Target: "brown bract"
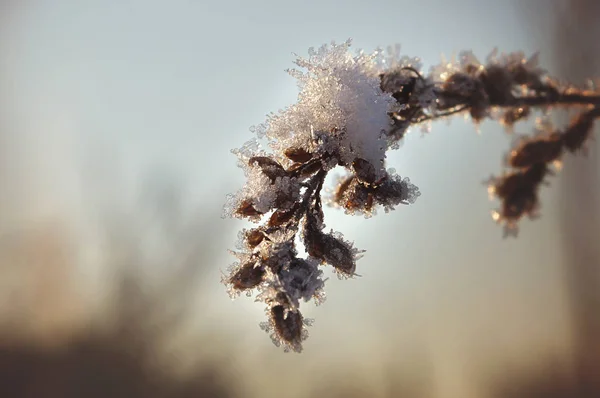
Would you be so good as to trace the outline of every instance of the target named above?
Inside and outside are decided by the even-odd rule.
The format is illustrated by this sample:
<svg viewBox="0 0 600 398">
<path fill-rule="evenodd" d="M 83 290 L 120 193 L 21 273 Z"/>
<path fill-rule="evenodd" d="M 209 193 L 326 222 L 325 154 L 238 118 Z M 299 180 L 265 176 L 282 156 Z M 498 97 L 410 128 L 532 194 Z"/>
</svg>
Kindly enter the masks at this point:
<svg viewBox="0 0 600 398">
<path fill-rule="evenodd" d="M 286 311 L 286 308 L 282 305 L 276 305 L 271 308 L 270 313 L 275 332 L 280 339 L 294 348 L 297 349 L 301 348 L 303 325 L 303 319 L 302 314 L 298 311 Z"/>
<path fill-rule="evenodd" d="M 235 289 L 240 290 L 245 290 L 254 288 L 258 286 L 262 281 L 265 273 L 264 269 L 260 266 L 256 266 L 256 261 L 251 261 L 242 265 L 234 274 L 229 277 L 229 282 Z"/>
</svg>

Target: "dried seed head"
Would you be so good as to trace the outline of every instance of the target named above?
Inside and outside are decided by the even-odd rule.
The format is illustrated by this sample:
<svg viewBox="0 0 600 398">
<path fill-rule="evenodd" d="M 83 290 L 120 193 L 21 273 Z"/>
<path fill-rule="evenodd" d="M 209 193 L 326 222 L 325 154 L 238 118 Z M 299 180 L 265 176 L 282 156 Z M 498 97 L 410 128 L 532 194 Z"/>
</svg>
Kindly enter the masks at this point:
<svg viewBox="0 0 600 398">
<path fill-rule="evenodd" d="M 525 190 L 520 193 L 504 200 L 501 207 L 499 214 L 502 220 L 513 222 L 518 221 L 522 216 L 532 214 L 538 208 L 538 200 L 537 193 L 532 190 Z"/>
<path fill-rule="evenodd" d="M 353 249 L 351 244 L 345 241 L 339 236 L 332 234 L 325 234 L 318 230 L 307 228 L 305 223 L 303 238 L 306 251 L 312 257 L 320 261 L 331 265 L 338 271 L 346 275 L 354 275 L 356 264 L 356 257 L 357 251 Z"/>
<path fill-rule="evenodd" d="M 331 234 L 322 235 L 322 243 L 325 249 L 324 256 L 324 260 L 338 271 L 347 275 L 354 275 L 356 266 L 355 252 L 350 244 Z"/>
<path fill-rule="evenodd" d="M 413 204 L 420 195 L 419 189 L 415 185 L 411 184 L 408 178 L 403 179 L 397 175 L 387 175 L 374 185 L 367 186 L 358 181 L 356 177 L 350 177 L 342 181 L 338 187 L 333 200 L 339 205 L 345 208 L 349 214 L 364 213 L 367 217 L 373 214 L 377 205 L 383 206 L 386 212 L 394 209 L 397 204 Z"/>
<path fill-rule="evenodd" d="M 301 147 L 289 147 L 284 152 L 285 156 L 294 162 L 299 163 L 305 163 L 312 159 L 313 154 L 309 152 L 305 149 Z"/>
<path fill-rule="evenodd" d="M 279 177 L 282 177 L 286 175 L 285 169 L 276 161 L 268 157 L 262 156 L 256 156 L 249 158 L 248 164 L 251 166 L 257 165 L 267 177 L 273 182 Z"/>
<path fill-rule="evenodd" d="M 491 191 L 499 198 L 503 200 L 510 200 L 510 198 L 521 195 L 525 192 L 530 192 L 535 191 L 541 182 L 542 182 L 549 170 L 547 164 L 543 163 L 537 163 L 526 169 L 516 171 L 506 175 L 496 180 L 491 187 Z"/>
<path fill-rule="evenodd" d="M 276 336 L 283 342 L 290 346 L 295 351 L 302 351 L 301 343 L 303 339 L 303 327 L 304 327 L 302 314 L 298 311 L 289 311 L 282 305 L 275 305 L 270 310 L 270 315 Z"/>
<path fill-rule="evenodd" d="M 254 288 L 258 286 L 263 280 L 265 273 L 264 269 L 260 266 L 255 266 L 256 262 L 252 261 L 245 263 L 229 277 L 228 281 L 234 289 L 239 290 L 246 290 Z"/>
<path fill-rule="evenodd" d="M 542 138 L 544 137 L 535 138 L 522 142 L 519 146 L 511 151 L 508 158 L 508 163 L 511 167 L 518 168 L 527 168 L 532 166 L 537 163 L 550 163 L 559 159 L 562 154 L 563 146 L 562 138 L 560 134 L 553 134 L 548 137 Z"/>
<path fill-rule="evenodd" d="M 508 234 L 515 234 L 517 230 L 517 221 L 521 218 L 526 215 L 533 217 L 539 206 L 537 191 L 544 178 L 550 172 L 546 163 L 538 163 L 526 169 L 516 171 L 497 180 L 492 186 L 490 192 L 494 193 L 502 200 L 501 209 L 493 213 L 494 220 L 505 223 L 505 236 Z"/>
<path fill-rule="evenodd" d="M 571 152 L 575 152 L 583 147 L 583 145 L 590 136 L 595 119 L 597 116 L 598 108 L 582 114 L 575 118 L 564 133 L 563 136 L 564 146 Z"/>
<path fill-rule="evenodd" d="M 597 89 L 586 91 L 550 81 L 536 65 L 535 57 L 526 61 L 521 54 L 491 55 L 485 67 L 468 52 L 461 55 L 459 64 L 445 64 L 436 69 L 426 78 L 404 61 L 370 65 L 371 58 L 363 56 L 348 58 L 347 45 L 310 51 L 310 59 L 298 59 L 297 64 L 308 72 L 290 71 L 299 81 L 301 92 L 298 103 L 277 115 L 273 114 L 255 130 L 259 139 L 266 139 L 274 154 L 269 156 L 254 139 L 235 152 L 248 179 L 247 185 L 235 196 L 228 197 L 228 215 L 246 217 L 257 222 L 263 215 L 266 223 L 258 228 L 243 232 L 242 251 L 236 253 L 239 266 L 223 279 L 234 293 L 255 288 L 260 289 L 258 300 L 266 302 L 269 328 L 277 343 L 298 351 L 305 336 L 305 321 L 298 310 L 300 300 L 315 299 L 323 284 L 321 264 L 331 264 L 338 275 L 354 275 L 358 251 L 338 233 L 325 233 L 321 197 L 326 174 L 336 166 L 342 166 L 353 173 L 337 187 L 334 200 L 350 213 L 361 212 L 368 215 L 379 205 L 389 211 L 399 204 L 413 203 L 420 194 L 419 190 L 406 179 L 386 173 L 383 168 L 387 149 L 394 148 L 410 126 L 461 113 L 469 113 L 476 123 L 503 107 L 502 123 L 509 127 L 530 114 L 530 107 L 518 105 L 526 103 L 543 110 L 557 106 L 596 102 Z M 575 151 L 582 149 L 590 134 L 595 118 L 600 116 L 600 107 L 580 115 L 562 135 L 546 130 L 545 135 L 524 141 L 512 149 L 507 161 L 514 171 L 489 185 L 502 203 L 493 218 L 505 224 L 505 229 L 515 230 L 518 221 L 525 215 L 532 216 L 539 206 L 538 189 L 549 172 L 549 163 L 559 159 L 564 149 Z M 309 258 L 298 259 L 296 247 L 299 231 Z"/>
</svg>

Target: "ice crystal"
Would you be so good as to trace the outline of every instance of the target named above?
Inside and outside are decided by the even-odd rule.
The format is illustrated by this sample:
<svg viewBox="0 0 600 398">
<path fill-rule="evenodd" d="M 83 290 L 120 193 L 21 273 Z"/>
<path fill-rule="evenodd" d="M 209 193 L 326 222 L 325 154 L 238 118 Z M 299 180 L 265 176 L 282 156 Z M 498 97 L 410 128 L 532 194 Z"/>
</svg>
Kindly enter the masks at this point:
<svg viewBox="0 0 600 398">
<path fill-rule="evenodd" d="M 385 157 L 386 145 L 383 133 L 389 129 L 389 119 L 388 112 L 394 101 L 390 94 L 381 91 L 379 78 L 374 72 L 374 55 L 354 55 L 349 51 L 350 41 L 340 44 L 325 45 L 317 50 L 311 49 L 308 58 L 298 57 L 295 62 L 300 69 L 289 70 L 290 75 L 296 78 L 300 90 L 297 103 L 276 114 L 270 115 L 266 122 L 257 127 L 257 131 L 268 138 L 275 153 L 282 153 L 287 147 L 305 147 L 317 152 L 338 153 L 341 161 L 349 165 L 357 158 L 364 158 L 376 166 L 378 173 L 382 170 Z M 327 137 L 319 142 L 315 142 L 315 133 Z"/>
</svg>

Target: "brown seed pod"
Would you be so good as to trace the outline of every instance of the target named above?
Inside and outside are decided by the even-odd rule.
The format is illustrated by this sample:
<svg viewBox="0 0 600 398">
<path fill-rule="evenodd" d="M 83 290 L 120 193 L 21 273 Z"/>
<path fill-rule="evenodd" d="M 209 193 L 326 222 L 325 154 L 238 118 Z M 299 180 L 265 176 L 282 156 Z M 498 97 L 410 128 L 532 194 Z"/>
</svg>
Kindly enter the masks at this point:
<svg viewBox="0 0 600 398">
<path fill-rule="evenodd" d="M 557 134 L 554 134 L 545 138 L 535 138 L 523 142 L 516 148 L 511 151 L 509 155 L 508 162 L 511 167 L 518 168 L 525 168 L 530 167 L 537 163 L 550 163 L 560 158 L 563 148 L 563 143 L 561 135 Z"/>
<path fill-rule="evenodd" d="M 325 262 L 331 265 L 337 270 L 348 275 L 354 275 L 356 266 L 355 256 L 350 246 L 346 243 L 330 234 L 323 235 L 324 257 Z"/>
<path fill-rule="evenodd" d="M 590 136 L 595 119 L 597 110 L 593 110 L 582 114 L 575 118 L 564 133 L 563 136 L 563 141 L 565 146 L 570 152 L 574 152 L 580 149 Z"/>
<path fill-rule="evenodd" d="M 302 314 L 298 311 L 287 311 L 286 315 L 285 307 L 281 305 L 276 305 L 271 308 L 270 313 L 276 335 L 284 342 L 290 345 L 295 349 L 299 349 L 302 341 L 303 319 Z"/>
<path fill-rule="evenodd" d="M 528 190 L 519 192 L 519 195 L 515 195 L 502 201 L 500 213 L 501 218 L 508 221 L 516 221 L 525 215 L 532 214 L 536 209 L 538 205 L 538 197 L 535 191 Z"/>
<path fill-rule="evenodd" d="M 242 217 L 249 217 L 249 218 L 261 215 L 263 214 L 254 208 L 254 206 L 251 200 L 249 199 L 244 199 L 240 204 L 235 212 L 235 214 L 236 214 Z"/>
<path fill-rule="evenodd" d="M 309 255 L 325 263 L 329 264 L 342 273 L 350 275 L 354 274 L 356 265 L 355 256 L 351 247 L 340 239 L 331 234 L 324 234 L 320 231 L 316 230 L 307 230 L 305 226 L 304 237 L 303 235 L 305 248 Z"/>
<path fill-rule="evenodd" d="M 268 227 L 279 227 L 287 223 L 293 218 L 297 211 L 300 205 L 298 202 L 292 208 L 288 210 L 282 209 L 276 210 L 271 216 L 268 222 Z"/>
<path fill-rule="evenodd" d="M 235 272 L 231 275 L 228 281 L 232 285 L 234 289 L 241 290 L 246 290 L 254 288 L 260 284 L 263 280 L 265 273 L 264 269 L 260 266 L 255 268 L 255 262 L 250 261 L 250 262 L 244 264 Z"/>
<path fill-rule="evenodd" d="M 305 231 L 304 236 L 304 243 L 306 250 L 309 255 L 322 261 L 326 260 L 325 259 L 326 243 L 324 237 L 325 235 L 318 231 Z"/>
<path fill-rule="evenodd" d="M 299 163 L 305 163 L 312 159 L 313 154 L 309 152 L 305 149 L 300 147 L 289 147 L 284 152 L 285 156 L 294 162 Z"/>
<path fill-rule="evenodd" d="M 256 228 L 248 231 L 247 230 L 246 237 L 246 241 L 249 247 L 253 248 L 257 246 L 264 240 L 265 236 L 263 232 L 260 229 Z"/>
<path fill-rule="evenodd" d="M 286 175 L 285 169 L 276 161 L 268 157 L 262 156 L 257 156 L 249 159 L 248 164 L 252 166 L 256 165 L 261 168 L 262 172 L 273 182 L 278 178 Z"/>
<path fill-rule="evenodd" d="M 325 249 L 323 246 L 322 236 L 323 236 L 322 230 L 323 214 L 321 209 L 311 209 L 306 213 L 303 229 L 303 240 L 307 253 L 312 256 L 319 259 L 323 259 L 323 254 Z"/>
<path fill-rule="evenodd" d="M 499 181 L 494 184 L 494 192 L 497 197 L 503 200 L 507 200 L 510 202 L 514 198 L 519 196 L 528 194 L 530 192 L 535 192 L 539 185 L 547 174 L 549 170 L 547 165 L 544 163 L 537 163 L 526 169 L 515 171 L 499 179 Z"/>
</svg>

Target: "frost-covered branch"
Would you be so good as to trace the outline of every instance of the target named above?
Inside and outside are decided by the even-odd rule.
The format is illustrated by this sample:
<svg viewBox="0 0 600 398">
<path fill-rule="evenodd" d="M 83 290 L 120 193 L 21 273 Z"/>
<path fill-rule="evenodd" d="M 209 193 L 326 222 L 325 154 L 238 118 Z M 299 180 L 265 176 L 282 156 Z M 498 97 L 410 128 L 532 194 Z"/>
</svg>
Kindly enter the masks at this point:
<svg viewBox="0 0 600 398">
<path fill-rule="evenodd" d="M 372 216 L 379 207 L 388 212 L 400 204 L 413 204 L 420 194 L 417 187 L 385 167 L 386 151 L 396 148 L 410 127 L 459 114 L 468 114 L 476 124 L 486 118 L 496 119 L 509 129 L 538 109 L 546 113 L 556 107 L 580 108 L 580 114 L 563 130 L 554 129 L 547 121 L 538 124 L 539 133 L 531 138 L 521 140 L 508 155 L 508 165 L 513 169 L 502 177 L 490 179 L 488 192 L 501 200 L 501 207 L 492 214 L 495 220 L 504 225 L 505 233 L 516 233 L 517 222 L 524 216 L 534 216 L 539 206 L 537 190 L 565 152 L 577 152 L 583 148 L 600 113 L 600 91 L 593 87 L 579 89 L 550 78 L 538 65 L 536 56 L 526 59 L 522 53 L 500 54 L 492 53 L 483 65 L 469 52 L 461 53 L 458 62 L 447 62 L 432 68 L 426 76 L 417 58 L 398 57 L 396 50 L 352 54 L 348 42 L 309 50 L 309 58 L 298 58 L 295 62 L 300 69 L 287 71 L 297 79 L 300 90 L 297 103 L 276 114 L 269 115 L 266 122 L 252 129 L 257 137 L 235 151 L 248 182 L 237 194 L 228 197 L 226 215 L 262 223 L 254 228 L 242 230 L 236 256 L 238 260 L 223 278 L 233 297 L 244 291 L 249 295 L 257 289 L 257 301 L 265 302 L 268 321 L 263 325 L 277 345 L 283 344 L 286 350 L 301 351 L 308 323 L 299 312 L 300 302 L 313 299 L 319 304 L 324 298 L 321 265 L 330 264 L 340 277 L 353 277 L 360 252 L 338 232 L 325 230 L 322 191 L 326 175 L 335 168 L 344 168 L 348 175 L 341 179 L 329 203 L 345 209 L 346 213 Z M 260 145 L 260 140 L 266 141 L 266 150 Z M 298 241 L 302 246 L 303 257 L 298 249 Z"/>
</svg>

